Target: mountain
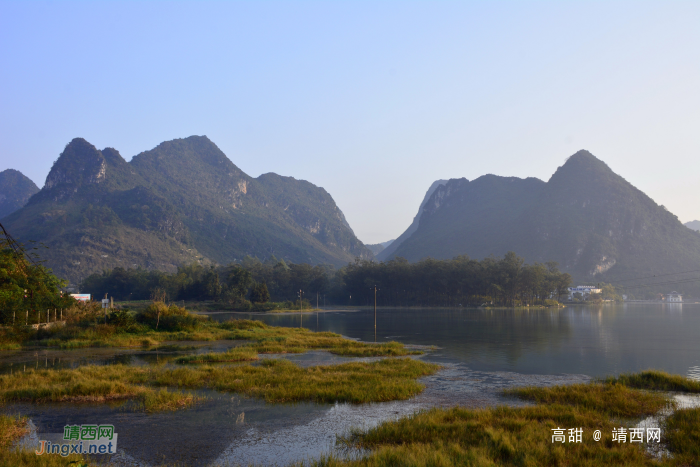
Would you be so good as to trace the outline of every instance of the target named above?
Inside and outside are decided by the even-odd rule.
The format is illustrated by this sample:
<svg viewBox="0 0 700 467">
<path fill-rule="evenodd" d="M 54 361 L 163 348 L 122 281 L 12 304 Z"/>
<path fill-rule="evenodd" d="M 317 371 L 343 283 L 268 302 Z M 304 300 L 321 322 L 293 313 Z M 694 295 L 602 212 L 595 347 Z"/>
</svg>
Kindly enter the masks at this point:
<svg viewBox="0 0 700 467">
<path fill-rule="evenodd" d="M 558 261 L 561 269 L 572 274 L 576 281 L 596 282 L 635 278 L 662 273 L 671 273 L 700 269 L 700 234 L 685 227 L 675 216 L 611 170 L 607 165 L 583 149 L 570 157 L 547 182 L 532 178 L 524 179 L 486 175 L 471 181 L 464 179 L 452 179 L 440 185 L 423 205 L 416 230 L 397 247 L 389 257 L 403 257 L 412 262 L 426 257 L 447 258 L 465 254 L 478 259 L 513 251 L 530 262 Z"/>
<path fill-rule="evenodd" d="M 364 245 L 376 256 L 378 254 L 395 241 L 393 239 L 388 241 L 376 244 L 368 244 Z"/>
<path fill-rule="evenodd" d="M 383 261 L 393 256 L 396 249 L 418 229 L 419 221 L 425 206 L 428 201 L 437 188 L 447 183 L 447 180 L 438 180 L 433 182 L 427 191 L 425 196 L 419 207 L 418 213 L 414 218 L 411 224 L 404 233 L 394 240 L 377 254 L 376 252 L 375 254 L 378 260 Z"/>
<path fill-rule="evenodd" d="M 685 223 L 684 225 L 689 228 L 696 231 L 700 231 L 700 222 L 699 220 L 695 220 Z"/>
<path fill-rule="evenodd" d="M 39 191 L 39 188 L 28 178 L 18 171 L 13 169 L 6 169 L 0 173 L 0 219 L 1 219 L 21 208 L 26 204 L 30 197 Z"/>
<path fill-rule="evenodd" d="M 70 142 L 53 166 L 42 189 L 24 207 L 4 219 L 3 224 L 20 241 L 38 240 L 50 247 L 42 255 L 57 274 L 76 282 L 89 274 L 118 266 L 174 271 L 180 265 L 195 261 L 205 264 L 223 264 L 242 259 L 248 255 L 264 259 L 272 255 L 290 262 L 345 264 L 356 257 L 373 258 L 372 253 L 358 240 L 331 196 L 323 189 L 305 181 L 269 173 L 254 179 L 236 167 L 214 143 L 204 136 L 193 136 L 162 143 L 152 150 L 142 152 L 127 163 L 114 148 L 99 150 L 83 139 L 77 138 Z"/>
</svg>

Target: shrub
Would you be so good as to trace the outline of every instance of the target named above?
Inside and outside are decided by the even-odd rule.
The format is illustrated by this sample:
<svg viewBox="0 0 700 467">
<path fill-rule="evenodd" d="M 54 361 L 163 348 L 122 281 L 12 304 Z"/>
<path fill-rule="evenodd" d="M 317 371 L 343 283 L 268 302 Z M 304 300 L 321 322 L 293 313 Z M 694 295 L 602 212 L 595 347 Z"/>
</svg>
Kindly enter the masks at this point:
<svg viewBox="0 0 700 467">
<path fill-rule="evenodd" d="M 114 311 L 108 315 L 107 322 L 120 330 L 131 331 L 135 329 L 136 325 L 136 321 L 133 315 L 127 308 L 123 310 L 118 310 Z"/>
<path fill-rule="evenodd" d="M 191 331 L 198 328 L 203 319 L 190 313 L 183 308 L 174 305 L 168 306 L 162 302 L 154 302 L 138 315 L 136 320 L 156 330 L 169 331 Z"/>
</svg>

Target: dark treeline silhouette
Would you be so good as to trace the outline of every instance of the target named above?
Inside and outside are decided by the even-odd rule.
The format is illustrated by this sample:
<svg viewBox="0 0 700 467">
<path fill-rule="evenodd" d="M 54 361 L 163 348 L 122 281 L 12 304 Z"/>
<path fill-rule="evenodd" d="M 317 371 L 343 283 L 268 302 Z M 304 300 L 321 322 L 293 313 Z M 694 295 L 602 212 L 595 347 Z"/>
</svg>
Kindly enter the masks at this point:
<svg viewBox="0 0 700 467">
<path fill-rule="evenodd" d="M 413 264 L 401 258 L 385 262 L 358 260 L 339 269 L 328 265 L 288 264 L 273 257 L 264 262 L 248 257 L 243 262 L 221 267 L 206 267 L 197 264 L 180 267 L 175 274 L 139 269 L 118 268 L 89 276 L 81 285 L 81 292 L 102 296 L 107 293 L 119 300 L 148 300 L 156 289 L 164 291 L 169 300 L 215 300 L 235 308 L 246 307 L 252 302 L 261 303 L 271 300 L 279 302 L 298 300 L 299 290 L 303 291 L 303 297 L 315 305 L 318 293 L 320 304 L 339 305 L 364 306 L 374 304 L 374 286 L 378 286 L 377 305 L 384 306 L 469 306 L 488 304 L 506 306 L 543 304 L 546 300 L 559 298 L 571 284 L 571 276 L 558 270 L 556 263 L 526 265 L 523 259 L 511 252 L 500 258 L 490 257 L 479 261 L 462 256 L 449 260 L 426 259 Z"/>
</svg>

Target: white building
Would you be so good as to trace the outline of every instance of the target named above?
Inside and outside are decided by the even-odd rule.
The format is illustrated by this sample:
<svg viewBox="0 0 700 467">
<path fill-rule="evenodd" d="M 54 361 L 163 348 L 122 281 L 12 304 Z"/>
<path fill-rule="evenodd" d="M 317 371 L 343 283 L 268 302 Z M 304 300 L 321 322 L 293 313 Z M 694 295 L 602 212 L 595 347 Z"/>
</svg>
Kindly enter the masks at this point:
<svg viewBox="0 0 700 467">
<path fill-rule="evenodd" d="M 568 299 L 573 300 L 575 293 L 580 293 L 585 301 L 589 296 L 592 293 L 600 294 L 603 290 L 594 286 L 579 286 L 574 287 L 568 287 Z"/>
<path fill-rule="evenodd" d="M 667 302 L 674 303 L 678 303 L 683 301 L 682 299 L 682 295 L 679 293 L 675 291 L 672 292 L 666 295 L 666 298 Z"/>
</svg>

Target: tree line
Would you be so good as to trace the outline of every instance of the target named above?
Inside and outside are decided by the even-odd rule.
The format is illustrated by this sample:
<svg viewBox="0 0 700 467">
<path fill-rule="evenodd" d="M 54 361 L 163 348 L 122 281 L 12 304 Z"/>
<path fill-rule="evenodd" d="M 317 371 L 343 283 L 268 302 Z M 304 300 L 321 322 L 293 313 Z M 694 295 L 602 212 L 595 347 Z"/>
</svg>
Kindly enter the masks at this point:
<svg viewBox="0 0 700 467">
<path fill-rule="evenodd" d="M 45 323 L 47 319 L 47 310 L 51 309 L 51 320 L 54 320 L 54 309 L 69 308 L 77 302 L 69 295 L 60 290 L 66 283 L 57 278 L 32 255 L 26 253 L 23 246 L 3 236 L 0 240 L 0 323 L 4 325 L 14 325 L 35 324 L 40 321 Z"/>
<path fill-rule="evenodd" d="M 502 258 L 489 257 L 480 261 L 462 255 L 450 260 L 426 259 L 412 264 L 402 258 L 381 262 L 358 260 L 338 269 L 329 265 L 290 264 L 272 257 L 265 261 L 247 257 L 242 262 L 218 267 L 195 264 L 179 267 L 176 273 L 170 274 L 158 271 L 117 268 L 87 277 L 80 285 L 81 292 L 102 297 L 106 292 L 118 300 L 142 300 L 151 298 L 154 290 L 164 291 L 169 300 L 213 300 L 234 308 L 244 308 L 254 303 L 297 301 L 300 293 L 314 305 L 318 296 L 320 304 L 362 306 L 374 304 L 374 287 L 378 288 L 377 305 L 384 306 L 469 306 L 488 304 L 498 306 L 537 305 L 564 295 L 572 280 L 570 274 L 560 272 L 554 262 L 528 264 L 511 251 Z"/>
</svg>

